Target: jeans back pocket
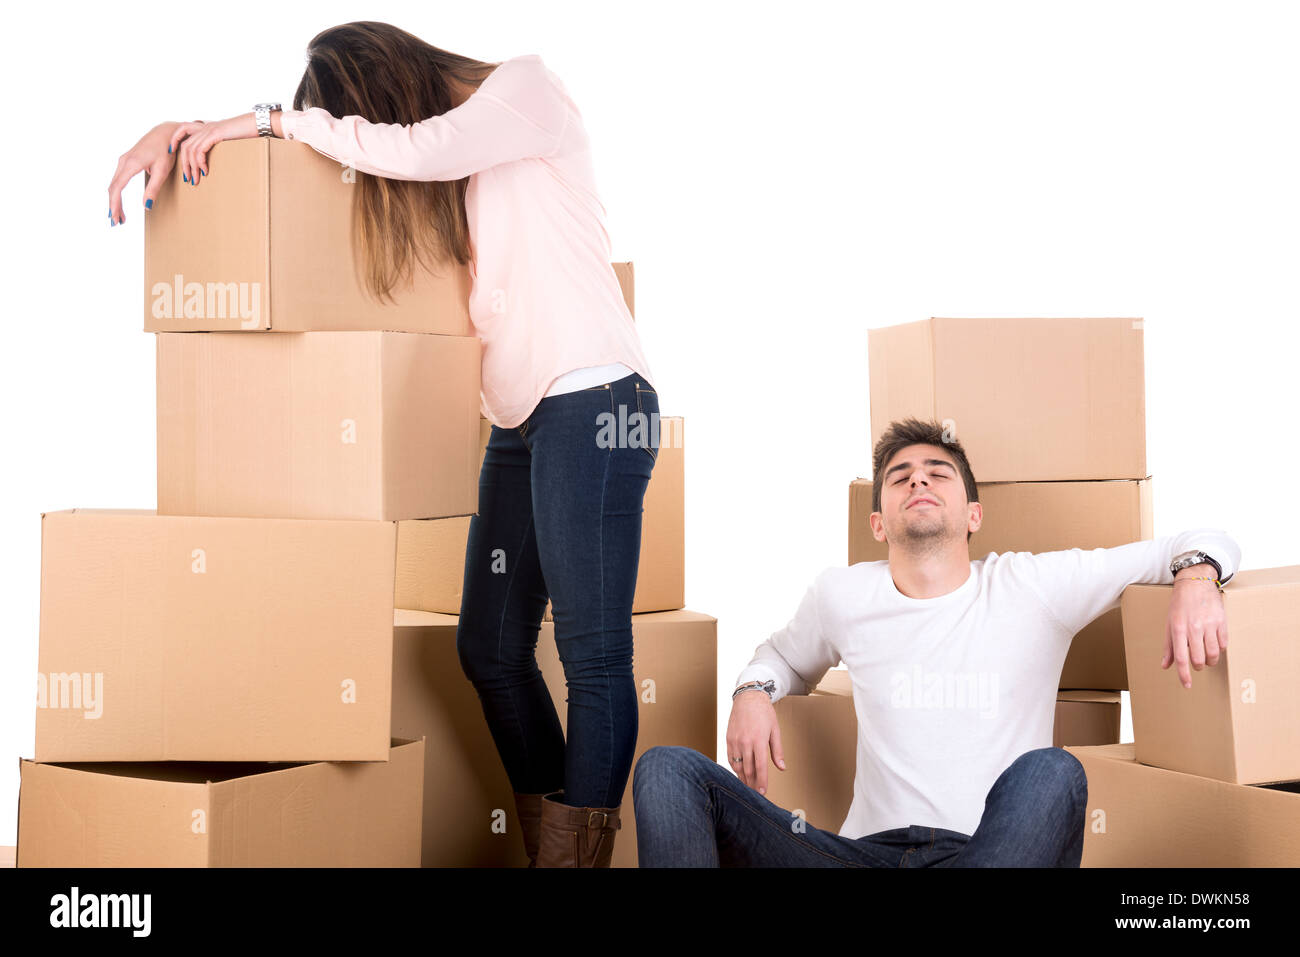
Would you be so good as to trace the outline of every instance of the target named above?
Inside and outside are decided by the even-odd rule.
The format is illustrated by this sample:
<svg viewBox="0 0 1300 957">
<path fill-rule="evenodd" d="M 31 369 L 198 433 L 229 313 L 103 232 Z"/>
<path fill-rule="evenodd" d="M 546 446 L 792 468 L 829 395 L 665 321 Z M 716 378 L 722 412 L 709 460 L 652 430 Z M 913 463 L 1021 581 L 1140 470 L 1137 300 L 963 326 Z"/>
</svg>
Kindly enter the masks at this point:
<svg viewBox="0 0 1300 957">
<path fill-rule="evenodd" d="M 659 406 L 657 393 L 638 382 L 635 386 L 637 401 L 637 410 L 642 416 L 645 431 L 643 447 L 653 461 L 657 461 L 660 440 Z"/>
</svg>

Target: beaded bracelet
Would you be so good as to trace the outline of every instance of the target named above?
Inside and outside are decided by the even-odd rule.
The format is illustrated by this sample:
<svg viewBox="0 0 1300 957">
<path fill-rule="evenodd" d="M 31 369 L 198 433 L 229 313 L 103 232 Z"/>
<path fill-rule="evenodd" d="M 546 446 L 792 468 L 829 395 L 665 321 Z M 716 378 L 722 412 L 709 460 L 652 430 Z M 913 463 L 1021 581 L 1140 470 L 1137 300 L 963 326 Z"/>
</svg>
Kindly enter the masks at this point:
<svg viewBox="0 0 1300 957">
<path fill-rule="evenodd" d="M 1216 578 L 1192 576 L 1186 576 L 1182 578 L 1175 577 L 1174 582 L 1189 580 L 1205 580 L 1214 582 L 1220 593 L 1223 594 L 1223 587 L 1221 582 Z"/>
</svg>

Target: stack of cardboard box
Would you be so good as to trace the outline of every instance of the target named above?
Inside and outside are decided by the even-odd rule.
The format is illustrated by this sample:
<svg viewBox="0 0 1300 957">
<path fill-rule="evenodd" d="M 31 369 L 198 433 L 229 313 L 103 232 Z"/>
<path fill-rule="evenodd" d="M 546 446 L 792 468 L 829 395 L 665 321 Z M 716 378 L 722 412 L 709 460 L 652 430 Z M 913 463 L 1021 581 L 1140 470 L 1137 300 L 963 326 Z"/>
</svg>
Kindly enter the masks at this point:
<svg viewBox="0 0 1300 957">
<path fill-rule="evenodd" d="M 322 155 L 276 139 L 222 142 L 210 154 L 212 174 L 196 187 L 170 175 L 145 219 L 145 328 L 157 340 L 157 509 L 75 509 L 42 514 L 42 581 L 35 761 L 21 761 L 18 866 L 183 865 L 418 865 L 425 742 L 390 735 L 393 589 L 397 519 L 462 514 L 475 508 L 479 348 L 468 321 L 464 269 L 437 276 L 419 273 L 389 306 L 367 297 L 353 260 L 351 176 Z"/>
<path fill-rule="evenodd" d="M 893 421 L 911 417 L 938 421 L 963 443 L 977 481 L 984 522 L 969 543 L 973 559 L 995 552 L 1111 547 L 1152 537 L 1151 481 L 1146 469 L 1142 322 L 1133 318 L 932 319 L 872 330 L 869 334 L 871 447 Z M 777 704 L 787 761 L 799 774 L 771 774 L 768 796 L 780 806 L 805 808 L 810 823 L 837 831 L 846 816 L 853 791 L 855 717 L 847 677 L 834 669 L 811 696 L 787 697 Z M 1119 741 L 1120 691 L 1128 688 L 1120 610 L 1101 615 L 1074 638 L 1060 680 L 1053 745 L 1102 745 Z M 872 480 L 859 477 L 849 487 L 849 564 L 888 559 L 888 545 L 874 539 L 868 520 L 872 507 Z"/>
<path fill-rule="evenodd" d="M 393 734 L 428 735 L 431 760 L 427 768 L 423 857 L 424 866 L 525 866 L 511 786 L 487 728 L 476 693 L 462 673 L 455 646 L 470 518 L 459 519 L 398 522 Z M 716 758 L 716 618 L 684 608 L 684 419 L 661 417 L 660 446 L 645 497 L 637 584 L 633 603 L 634 677 L 639 696 L 637 757 L 655 745 L 685 745 Z M 548 605 L 539 636 L 536 656 L 562 724 L 567 733 L 566 679 L 555 643 L 554 624 Z M 611 863 L 613 867 L 636 867 L 638 858 L 630 777 L 622 800 L 621 825 Z M 630 310 L 634 310 L 632 263 L 615 264 Z M 490 423 L 481 422 L 480 460 L 490 436 Z"/>
<path fill-rule="evenodd" d="M 366 293 L 352 231 L 353 171 L 296 144 L 260 139 L 220 143 L 210 154 L 212 174 L 195 187 L 172 175 L 146 218 L 145 330 L 156 334 L 158 395 L 158 509 L 76 509 L 42 514 L 42 589 L 35 761 L 21 761 L 18 866 L 263 865 L 419 866 L 431 810 L 445 793 L 424 783 L 474 776 L 491 744 L 476 697 L 452 653 L 432 672 L 419 669 L 448 649 L 395 610 L 402 527 L 410 520 L 450 530 L 476 509 L 480 457 L 479 346 L 468 317 L 468 269 L 415 270 L 387 302 Z M 444 803 L 439 832 L 467 832 L 480 827 Z M 510 808 L 508 791 L 491 795 L 492 808 Z M 630 297 L 630 265 L 614 267 Z M 486 835 L 495 821 L 484 807 L 481 828 Z"/>
<path fill-rule="evenodd" d="M 1300 566 L 1238 571 L 1224 588 L 1223 601 L 1229 638 L 1217 664 L 1192 672 L 1190 689 L 1182 686 L 1175 666 L 1160 670 L 1173 585 L 1137 585 L 1127 588 L 1120 603 L 1129 667 L 1134 743 L 1069 748 L 1084 765 L 1089 786 L 1083 865 L 1100 867 L 1193 866 L 1234 867 L 1300 867 L 1300 698 L 1294 690 L 1300 677 L 1297 624 L 1300 619 Z"/>
</svg>

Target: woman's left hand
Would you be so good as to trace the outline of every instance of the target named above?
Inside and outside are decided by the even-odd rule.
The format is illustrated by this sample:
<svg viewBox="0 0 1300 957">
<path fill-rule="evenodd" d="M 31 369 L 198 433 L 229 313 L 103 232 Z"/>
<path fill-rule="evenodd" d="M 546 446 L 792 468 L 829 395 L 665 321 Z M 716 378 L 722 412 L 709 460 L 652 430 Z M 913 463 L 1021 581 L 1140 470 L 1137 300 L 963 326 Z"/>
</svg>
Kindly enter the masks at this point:
<svg viewBox="0 0 1300 957">
<path fill-rule="evenodd" d="M 179 148 L 177 163 L 187 181 L 192 184 L 197 182 L 197 177 L 208 174 L 207 154 L 215 144 L 227 140 L 258 137 L 254 112 L 249 112 L 231 118 L 210 123 L 199 121 L 183 123 L 173 132 L 171 144 L 174 152 Z"/>
</svg>

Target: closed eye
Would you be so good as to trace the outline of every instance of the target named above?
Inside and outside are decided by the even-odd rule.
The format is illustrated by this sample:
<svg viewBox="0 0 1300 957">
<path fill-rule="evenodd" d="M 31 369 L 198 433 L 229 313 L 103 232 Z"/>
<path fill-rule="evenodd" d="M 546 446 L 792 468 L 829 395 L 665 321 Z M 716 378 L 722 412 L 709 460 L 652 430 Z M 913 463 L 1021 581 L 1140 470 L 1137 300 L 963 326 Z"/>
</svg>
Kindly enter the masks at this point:
<svg viewBox="0 0 1300 957">
<path fill-rule="evenodd" d="M 943 471 L 935 472 L 931 473 L 932 478 L 941 479 L 947 479 L 953 476 L 946 470 Z M 897 485 L 907 481 L 908 477 L 905 476 L 895 480 L 893 484 Z"/>
</svg>

